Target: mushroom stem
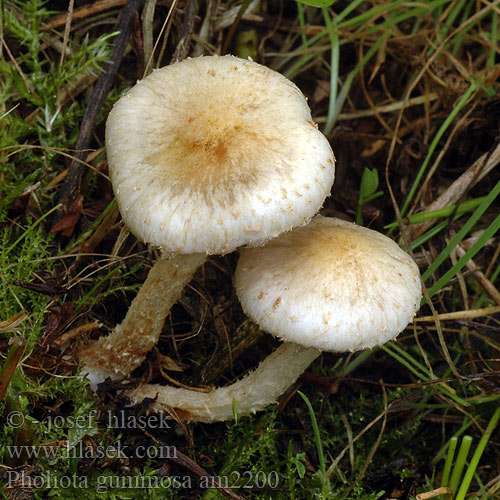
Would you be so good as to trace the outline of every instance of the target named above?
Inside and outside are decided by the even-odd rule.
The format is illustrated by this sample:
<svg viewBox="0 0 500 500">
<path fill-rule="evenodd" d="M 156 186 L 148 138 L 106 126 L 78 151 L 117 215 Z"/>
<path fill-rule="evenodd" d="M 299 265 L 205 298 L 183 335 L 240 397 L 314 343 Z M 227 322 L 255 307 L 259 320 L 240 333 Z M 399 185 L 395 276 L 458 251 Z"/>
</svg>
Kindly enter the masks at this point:
<svg viewBox="0 0 500 500">
<path fill-rule="evenodd" d="M 226 387 L 218 388 L 208 393 L 203 393 L 175 387 L 155 384 L 144 384 L 134 389 L 125 391 L 125 395 L 129 397 L 136 405 L 146 398 L 150 398 L 154 400 L 148 408 L 159 412 L 171 409 L 184 421 L 211 422 L 229 420 L 234 417 L 233 410 L 235 400 L 238 416 L 243 416 L 260 411 L 270 404 L 276 402 L 277 398 L 287 390 L 313 361 L 322 353 L 318 350 L 313 348 L 306 348 L 294 343 L 286 342 L 281 345 L 263 361 L 259 365 L 256 370 L 247 375 L 242 379 Z"/>
<path fill-rule="evenodd" d="M 169 259 L 159 259 L 151 269 L 146 280 L 133 301 L 122 323 L 116 326 L 110 335 L 101 338 L 80 350 L 80 355 L 83 362 L 82 374 L 87 374 L 94 388 L 108 377 L 114 380 L 120 380 L 125 378 L 136 368 L 140 365 L 159 338 L 166 318 L 171 308 L 179 298 L 184 288 L 197 270 L 206 260 L 206 254 L 177 255 Z"/>
</svg>

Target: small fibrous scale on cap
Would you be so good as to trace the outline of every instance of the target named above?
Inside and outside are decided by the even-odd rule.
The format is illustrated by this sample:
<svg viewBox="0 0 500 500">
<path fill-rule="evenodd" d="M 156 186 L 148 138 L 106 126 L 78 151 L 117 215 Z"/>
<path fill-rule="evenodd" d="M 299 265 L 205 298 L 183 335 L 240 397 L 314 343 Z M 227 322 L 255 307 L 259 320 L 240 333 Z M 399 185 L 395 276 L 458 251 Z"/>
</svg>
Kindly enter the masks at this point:
<svg viewBox="0 0 500 500">
<path fill-rule="evenodd" d="M 154 264 L 144 286 L 144 293 L 139 292 L 124 321 L 107 337 L 82 350 L 84 370 L 95 385 L 107 377 L 122 379 L 141 363 L 160 335 L 164 319 L 189 279 L 208 254 L 228 253 L 240 246 L 261 244 L 298 225 L 306 224 L 317 211 L 330 191 L 334 177 L 334 157 L 327 139 L 317 130 L 304 97 L 298 88 L 282 75 L 256 63 L 231 56 L 211 56 L 186 60 L 155 71 L 128 91 L 113 107 L 106 124 L 106 146 L 111 179 L 124 222 L 139 239 L 157 247 L 167 254 L 197 254 L 192 258 L 172 255 L 170 264 Z M 288 193 L 286 199 L 281 196 L 282 188 Z"/>
</svg>

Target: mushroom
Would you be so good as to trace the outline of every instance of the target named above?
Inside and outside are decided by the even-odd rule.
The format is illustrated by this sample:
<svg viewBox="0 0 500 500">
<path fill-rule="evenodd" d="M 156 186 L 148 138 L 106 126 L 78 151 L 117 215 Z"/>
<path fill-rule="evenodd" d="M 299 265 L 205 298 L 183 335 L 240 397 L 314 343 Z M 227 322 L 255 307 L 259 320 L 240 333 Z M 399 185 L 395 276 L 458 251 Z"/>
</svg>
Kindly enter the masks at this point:
<svg viewBox="0 0 500 500">
<path fill-rule="evenodd" d="M 117 380 L 123 379 L 140 364 L 159 337 L 165 317 L 198 267 L 205 261 L 207 254 L 225 254 L 242 245 L 260 245 L 295 226 L 306 224 L 318 210 L 329 193 L 334 179 L 334 156 L 327 140 L 314 124 L 305 98 L 298 88 L 282 75 L 252 61 L 229 56 L 210 56 L 190 59 L 157 70 L 138 83 L 114 105 L 106 123 L 106 144 L 111 180 L 124 222 L 136 237 L 160 249 L 162 256 L 151 269 L 146 281 L 133 302 L 123 322 L 108 336 L 99 339 L 82 350 L 83 373 L 87 373 L 94 386 L 107 377 Z"/>
<path fill-rule="evenodd" d="M 239 381 L 227 387 L 217 389 L 207 394 L 157 385 L 143 385 L 126 393 L 136 404 L 146 397 L 154 399 L 152 410 L 171 407 L 186 420 L 208 422 L 231 419 L 233 415 L 233 401 L 237 402 L 238 413 L 243 415 L 255 412 L 274 402 L 324 350 L 338 352 L 360 350 L 377 346 L 395 338 L 414 317 L 419 307 L 422 293 L 418 268 L 414 262 L 394 241 L 375 231 L 338 219 L 316 216 L 307 226 L 297 228 L 280 236 L 261 247 L 242 249 L 235 275 L 235 286 L 244 311 L 265 330 L 285 341 L 251 373 Z"/>
</svg>

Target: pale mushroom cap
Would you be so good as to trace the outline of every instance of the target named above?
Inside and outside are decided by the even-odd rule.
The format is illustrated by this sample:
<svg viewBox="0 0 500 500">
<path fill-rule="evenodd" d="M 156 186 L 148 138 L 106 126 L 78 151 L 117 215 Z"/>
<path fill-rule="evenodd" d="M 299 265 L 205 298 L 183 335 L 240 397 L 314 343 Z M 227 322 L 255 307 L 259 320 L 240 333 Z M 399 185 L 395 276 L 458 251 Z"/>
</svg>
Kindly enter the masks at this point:
<svg viewBox="0 0 500 500">
<path fill-rule="evenodd" d="M 317 211 L 330 191 L 334 177 L 334 158 L 329 143 L 312 121 L 307 102 L 298 88 L 282 75 L 256 63 L 231 56 L 210 56 L 190 59 L 157 70 L 136 85 L 114 105 L 108 119 L 106 129 L 106 144 L 111 177 L 121 213 L 126 224 L 137 237 L 168 251 L 188 253 L 227 253 L 244 244 L 260 244 L 297 225 L 305 224 Z"/>
<path fill-rule="evenodd" d="M 326 351 L 354 351 L 382 344 L 392 339 L 410 323 L 419 307 L 421 298 L 421 282 L 418 268 L 412 259 L 393 241 L 380 233 L 342 220 L 317 216 L 307 225 L 282 235 L 261 248 L 243 249 L 236 270 L 236 289 L 244 311 L 265 330 L 288 341 Z"/>
</svg>

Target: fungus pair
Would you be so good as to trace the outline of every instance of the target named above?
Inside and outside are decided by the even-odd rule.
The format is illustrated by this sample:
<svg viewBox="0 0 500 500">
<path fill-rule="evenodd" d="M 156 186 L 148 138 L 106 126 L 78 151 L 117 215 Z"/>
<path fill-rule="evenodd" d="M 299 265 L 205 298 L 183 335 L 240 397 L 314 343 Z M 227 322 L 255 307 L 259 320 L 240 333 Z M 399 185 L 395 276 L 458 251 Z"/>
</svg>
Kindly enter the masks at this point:
<svg viewBox="0 0 500 500">
<path fill-rule="evenodd" d="M 393 241 L 373 231 L 339 220 L 317 216 L 306 225 L 320 208 L 334 181 L 334 157 L 327 140 L 314 126 L 305 98 L 295 85 L 280 74 L 255 63 L 230 56 L 190 59 L 156 71 L 140 82 L 115 104 L 106 126 L 106 143 L 112 181 L 123 219 L 137 237 L 160 248 L 164 256 L 153 267 L 123 321 L 109 336 L 100 339 L 82 351 L 84 370 L 94 385 L 108 377 L 121 380 L 140 364 L 159 337 L 166 316 L 190 278 L 207 254 L 228 253 L 244 245 L 255 247 L 242 249 L 235 277 L 237 292 L 245 312 L 267 331 L 285 340 L 256 370 L 234 384 L 206 394 L 173 387 L 144 385 L 126 393 L 137 403 L 146 397 L 156 398 L 152 408 L 173 407 L 184 420 L 212 422 L 232 418 L 234 400 L 241 415 L 258 411 L 271 403 L 289 387 L 322 350 L 349 351 L 371 347 L 394 338 L 414 316 L 421 297 L 420 281 L 417 266 Z"/>
<path fill-rule="evenodd" d="M 307 225 L 283 234 L 261 247 L 242 249 L 235 275 L 236 290 L 244 311 L 266 331 L 285 341 L 251 373 L 239 381 L 227 387 L 219 388 L 207 394 L 165 386 L 146 384 L 125 393 L 136 403 L 147 397 L 153 399 L 152 408 L 159 410 L 164 406 L 172 407 L 183 420 L 210 422 L 233 418 L 233 401 L 237 402 L 238 414 L 243 415 L 253 413 L 276 401 L 323 351 L 344 352 L 374 347 L 395 338 L 413 318 L 419 306 L 421 295 L 421 286 L 418 268 L 411 258 L 390 239 L 375 231 L 338 219 L 328 218 L 318 215 Z"/>
<path fill-rule="evenodd" d="M 110 335 L 99 339 L 82 350 L 83 369 L 94 386 L 108 378 L 122 380 L 139 365 L 158 340 L 166 317 L 187 283 L 208 254 L 226 254 L 244 245 L 260 245 L 295 226 L 306 224 L 318 210 L 329 193 L 334 179 L 334 157 L 330 145 L 314 124 L 305 98 L 298 88 L 282 75 L 256 63 L 231 56 L 212 56 L 189 59 L 155 71 L 136 85 L 114 105 L 106 123 L 106 146 L 111 179 L 123 221 L 136 237 L 160 249 L 162 256 L 154 265 L 123 321 Z"/>
</svg>

